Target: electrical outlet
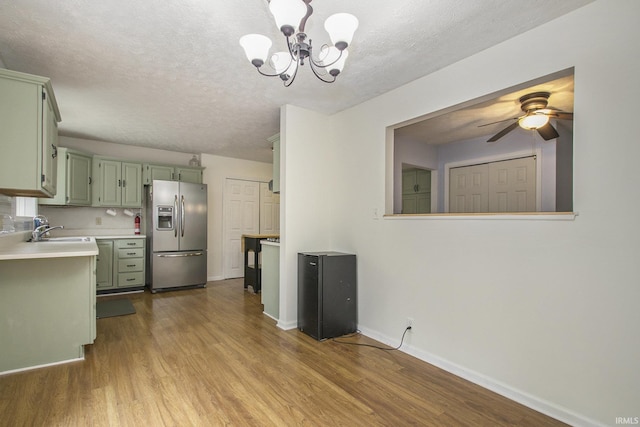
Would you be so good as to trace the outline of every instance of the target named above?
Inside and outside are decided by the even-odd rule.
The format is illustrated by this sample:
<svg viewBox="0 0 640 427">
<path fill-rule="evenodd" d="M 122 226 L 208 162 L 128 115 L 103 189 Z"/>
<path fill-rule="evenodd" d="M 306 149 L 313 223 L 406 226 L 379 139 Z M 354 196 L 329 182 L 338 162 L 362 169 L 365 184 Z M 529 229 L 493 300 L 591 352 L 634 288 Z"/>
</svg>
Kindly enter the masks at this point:
<svg viewBox="0 0 640 427">
<path fill-rule="evenodd" d="M 413 318 L 409 317 L 406 320 L 406 327 L 411 327 L 413 330 Z"/>
<path fill-rule="evenodd" d="M 100 217 L 96 217 L 95 222 L 96 225 L 102 225 L 102 218 Z"/>
</svg>

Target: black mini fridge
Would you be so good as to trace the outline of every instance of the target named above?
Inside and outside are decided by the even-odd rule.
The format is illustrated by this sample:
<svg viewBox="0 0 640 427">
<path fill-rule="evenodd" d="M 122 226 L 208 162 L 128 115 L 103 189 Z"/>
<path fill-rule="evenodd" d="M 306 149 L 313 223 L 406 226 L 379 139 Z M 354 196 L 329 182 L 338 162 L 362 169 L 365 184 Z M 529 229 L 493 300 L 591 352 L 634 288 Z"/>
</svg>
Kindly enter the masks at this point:
<svg viewBox="0 0 640 427">
<path fill-rule="evenodd" d="M 356 255 L 336 252 L 310 252 L 298 254 L 298 326 L 299 330 L 318 340 L 336 337 L 355 332 L 357 328 L 357 308 Z"/>
</svg>

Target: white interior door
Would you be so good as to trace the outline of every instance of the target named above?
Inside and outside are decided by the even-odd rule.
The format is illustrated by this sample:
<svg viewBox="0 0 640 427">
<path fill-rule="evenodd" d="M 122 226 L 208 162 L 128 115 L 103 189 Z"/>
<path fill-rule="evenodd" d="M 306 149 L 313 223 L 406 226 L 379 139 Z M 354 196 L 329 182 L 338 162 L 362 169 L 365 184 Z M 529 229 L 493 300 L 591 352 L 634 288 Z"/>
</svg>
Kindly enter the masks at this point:
<svg viewBox="0 0 640 427">
<path fill-rule="evenodd" d="M 449 212 L 456 213 L 488 212 L 488 169 L 486 164 L 469 166 L 450 169 L 450 179 Z"/>
<path fill-rule="evenodd" d="M 529 157 L 491 163 L 488 165 L 489 181 L 489 212 L 536 212 L 536 157 Z"/>
<path fill-rule="evenodd" d="M 280 221 L 280 195 L 276 194 L 269 190 L 269 186 L 268 183 L 260 182 L 260 234 L 279 234 L 280 229 L 279 225 Z"/>
<path fill-rule="evenodd" d="M 225 190 L 223 198 L 224 209 L 225 237 L 223 254 L 224 272 L 224 278 L 235 278 L 244 276 L 244 256 L 241 239 L 243 234 L 259 234 L 260 220 L 259 215 L 260 205 L 259 182 L 227 179 L 225 183 Z"/>
<path fill-rule="evenodd" d="M 469 213 L 486 212 L 535 212 L 537 196 L 536 165 L 536 156 L 520 158 L 468 166 L 452 168 L 450 170 L 449 199 L 449 212 Z"/>
</svg>

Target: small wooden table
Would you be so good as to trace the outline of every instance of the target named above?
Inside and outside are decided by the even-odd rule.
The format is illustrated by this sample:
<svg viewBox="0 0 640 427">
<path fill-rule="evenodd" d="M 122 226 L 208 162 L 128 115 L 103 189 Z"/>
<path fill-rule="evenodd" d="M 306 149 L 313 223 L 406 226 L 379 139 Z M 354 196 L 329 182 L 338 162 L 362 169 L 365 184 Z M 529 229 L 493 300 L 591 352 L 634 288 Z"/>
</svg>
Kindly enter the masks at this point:
<svg viewBox="0 0 640 427">
<path fill-rule="evenodd" d="M 255 293 L 261 292 L 261 268 L 259 256 L 261 249 L 261 245 L 260 241 L 269 238 L 279 238 L 279 234 L 246 234 L 242 236 L 242 243 L 244 254 L 244 288 L 246 289 L 250 284 L 253 288 Z M 249 252 L 253 252 L 253 265 L 249 265 Z"/>
</svg>

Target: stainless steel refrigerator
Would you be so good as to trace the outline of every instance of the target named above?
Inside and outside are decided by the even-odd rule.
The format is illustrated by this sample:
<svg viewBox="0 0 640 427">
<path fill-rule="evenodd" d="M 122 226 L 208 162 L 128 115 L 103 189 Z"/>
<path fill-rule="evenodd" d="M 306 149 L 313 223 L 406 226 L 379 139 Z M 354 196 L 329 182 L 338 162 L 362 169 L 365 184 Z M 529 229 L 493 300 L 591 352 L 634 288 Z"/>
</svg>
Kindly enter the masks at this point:
<svg viewBox="0 0 640 427">
<path fill-rule="evenodd" d="M 147 267 L 147 284 L 152 292 L 185 287 L 205 286 L 207 278 L 207 185 L 172 181 L 154 180 L 146 189 L 145 212 L 145 222 L 148 258 Z"/>
</svg>

